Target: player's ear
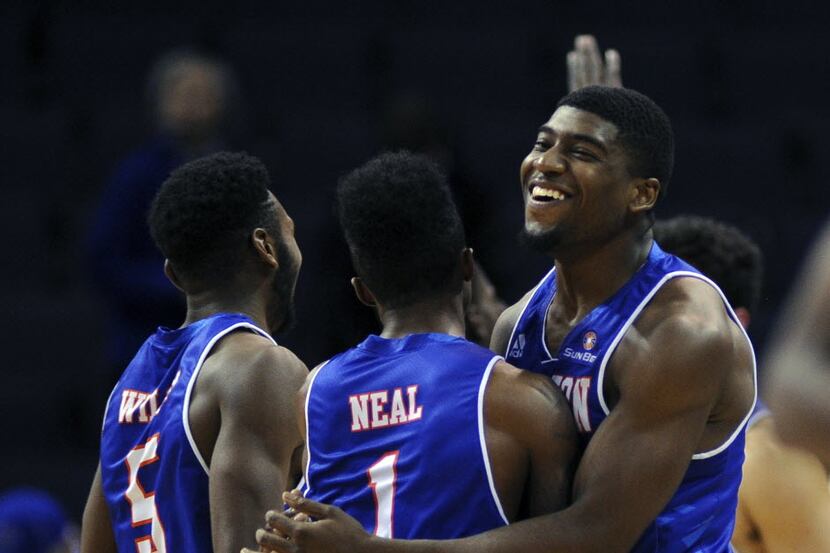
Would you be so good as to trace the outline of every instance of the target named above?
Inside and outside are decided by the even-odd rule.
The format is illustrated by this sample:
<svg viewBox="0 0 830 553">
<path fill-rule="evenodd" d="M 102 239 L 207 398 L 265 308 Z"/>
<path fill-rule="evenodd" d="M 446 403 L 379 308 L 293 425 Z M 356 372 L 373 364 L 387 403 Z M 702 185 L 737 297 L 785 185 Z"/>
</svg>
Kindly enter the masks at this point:
<svg viewBox="0 0 830 553">
<path fill-rule="evenodd" d="M 735 314 L 738 320 L 745 330 L 749 326 L 751 319 L 750 313 L 748 309 L 744 307 L 734 307 Z"/>
<path fill-rule="evenodd" d="M 375 307 L 378 305 L 375 297 L 371 291 L 360 277 L 352 277 L 351 283 L 358 300 L 365 305 L 369 307 Z"/>
<path fill-rule="evenodd" d="M 654 208 L 658 198 L 661 185 L 658 179 L 654 178 L 649 178 L 645 179 L 638 179 L 631 190 L 630 205 L 631 212 L 638 213 L 648 211 Z"/>
<path fill-rule="evenodd" d="M 275 269 L 279 269 L 279 262 L 276 251 L 274 240 L 264 228 L 255 228 L 251 234 L 251 242 L 259 258 L 264 262 Z"/>
<path fill-rule="evenodd" d="M 170 263 L 169 259 L 165 259 L 164 266 L 164 273 L 170 281 L 179 291 L 184 292 L 184 290 L 180 283 L 179 279 Z"/>
<path fill-rule="evenodd" d="M 462 250 L 461 257 L 461 264 L 463 280 L 466 282 L 472 281 L 475 271 L 475 263 L 472 248 L 467 247 Z"/>
</svg>

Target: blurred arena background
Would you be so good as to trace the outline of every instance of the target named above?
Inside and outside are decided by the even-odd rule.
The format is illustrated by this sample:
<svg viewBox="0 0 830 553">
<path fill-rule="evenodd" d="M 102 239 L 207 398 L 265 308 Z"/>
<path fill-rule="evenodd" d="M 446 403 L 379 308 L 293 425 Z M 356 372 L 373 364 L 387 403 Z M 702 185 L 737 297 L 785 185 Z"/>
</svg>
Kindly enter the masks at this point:
<svg viewBox="0 0 830 553">
<path fill-rule="evenodd" d="M 436 1 L 311 1 L 296 3 L 179 4 L 148 1 L 118 7 L 102 2 L 11 2 L 0 5 L 0 98 L 2 190 L 0 218 L 5 255 L 0 285 L 4 385 L 0 390 L 3 437 L 0 491 L 25 484 L 51 491 L 78 520 L 96 464 L 98 433 L 106 397 L 120 370 L 110 352 L 114 329 L 98 266 L 88 244 L 107 183 L 131 154 L 156 136 L 146 91 L 152 65 L 167 52 L 188 48 L 224 62 L 239 83 L 229 100 L 233 108 L 221 142 L 224 148 L 245 150 L 263 159 L 271 171 L 274 191 L 294 219 L 304 260 L 297 291 L 298 323 L 293 332 L 279 338 L 311 366 L 357 341 L 374 327 L 369 312 L 360 309 L 349 288 L 350 264 L 332 213 L 332 192 L 338 176 L 385 148 L 406 146 L 434 153 L 450 174 L 468 227 L 468 241 L 502 297 L 511 304 L 546 272 L 547 260 L 518 248 L 515 239 L 523 216 L 517 178 L 519 164 L 566 86 L 565 57 L 577 33 L 595 33 L 602 48 L 616 47 L 622 55 L 624 84 L 654 98 L 671 116 L 676 136 L 676 166 L 669 194 L 658 217 L 687 213 L 712 216 L 740 227 L 762 246 L 766 267 L 762 300 L 750 331 L 762 355 L 767 331 L 812 239 L 828 212 L 830 41 L 827 4 L 787 2 L 586 2 L 543 0 L 519 2 Z"/>
</svg>

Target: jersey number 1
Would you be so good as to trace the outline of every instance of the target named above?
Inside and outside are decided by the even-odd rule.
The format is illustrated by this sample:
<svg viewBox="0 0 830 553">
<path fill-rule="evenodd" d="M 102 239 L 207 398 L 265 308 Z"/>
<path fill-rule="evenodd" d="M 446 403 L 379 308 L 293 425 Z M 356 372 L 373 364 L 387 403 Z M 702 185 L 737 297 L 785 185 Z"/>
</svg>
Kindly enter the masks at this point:
<svg viewBox="0 0 830 553">
<path fill-rule="evenodd" d="M 396 467 L 400 451 L 394 451 L 385 454 L 368 469 L 369 486 L 372 490 L 375 503 L 376 522 L 374 534 L 380 537 L 393 538 L 393 521 L 397 474 Z"/>
<path fill-rule="evenodd" d="M 150 536 L 144 536 L 135 540 L 137 553 L 166 553 L 166 544 L 163 526 L 159 517 L 155 501 L 155 492 L 146 493 L 138 479 L 139 468 L 159 460 L 157 453 L 159 434 L 155 434 L 142 445 L 131 450 L 125 459 L 129 473 L 129 483 L 125 495 L 131 506 L 132 527 L 150 524 Z"/>
</svg>

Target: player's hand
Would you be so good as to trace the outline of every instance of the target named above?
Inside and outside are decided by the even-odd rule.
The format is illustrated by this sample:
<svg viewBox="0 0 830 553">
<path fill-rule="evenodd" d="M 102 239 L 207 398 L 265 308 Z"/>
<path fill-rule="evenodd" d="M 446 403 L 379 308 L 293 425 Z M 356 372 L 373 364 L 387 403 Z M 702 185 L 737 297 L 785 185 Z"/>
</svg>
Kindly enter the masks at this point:
<svg viewBox="0 0 830 553">
<path fill-rule="evenodd" d="M 267 512 L 266 518 L 270 531 L 263 529 L 257 531 L 257 541 L 264 550 L 280 553 L 342 553 L 367 552 L 371 538 L 357 521 L 336 507 L 319 503 L 302 497 L 297 491 L 283 494 L 284 502 L 299 514 L 292 519 L 283 513 L 272 511 Z M 314 522 L 298 518 L 301 514 L 312 518 Z M 243 548 L 243 553 L 255 553 Z"/>
<path fill-rule="evenodd" d="M 591 35 L 579 35 L 575 38 L 574 49 L 567 54 L 568 84 L 570 92 L 591 85 L 602 85 L 616 87 L 622 87 L 621 72 L 621 59 L 619 53 L 613 49 L 606 50 L 603 61 L 596 39 Z"/>
</svg>

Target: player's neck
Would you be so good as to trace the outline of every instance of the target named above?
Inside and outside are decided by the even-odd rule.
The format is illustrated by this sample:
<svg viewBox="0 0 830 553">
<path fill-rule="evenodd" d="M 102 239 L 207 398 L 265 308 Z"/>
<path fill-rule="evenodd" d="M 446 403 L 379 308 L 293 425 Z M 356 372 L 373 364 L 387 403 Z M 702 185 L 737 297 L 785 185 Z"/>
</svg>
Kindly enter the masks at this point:
<svg viewBox="0 0 830 553">
<path fill-rule="evenodd" d="M 653 241 L 651 230 L 644 234 L 638 233 L 634 236 L 624 233 L 594 249 L 584 249 L 579 255 L 569 256 L 557 256 L 555 263 L 557 274 L 557 292 L 555 301 L 563 307 L 566 313 L 577 319 L 584 317 L 587 313 L 612 295 L 627 282 L 646 261 Z"/>
<path fill-rule="evenodd" d="M 460 295 L 456 298 L 422 302 L 401 308 L 378 308 L 378 314 L 383 326 L 382 337 L 391 339 L 404 337 L 411 334 L 432 333 L 441 333 L 464 338 L 465 334 L 462 300 Z"/>
<path fill-rule="evenodd" d="M 183 327 L 203 319 L 221 313 L 238 313 L 248 316 L 262 329 L 268 329 L 266 305 L 265 299 L 255 294 L 243 294 L 219 295 L 214 292 L 203 292 L 203 293 L 187 295 L 187 312 Z"/>
</svg>

